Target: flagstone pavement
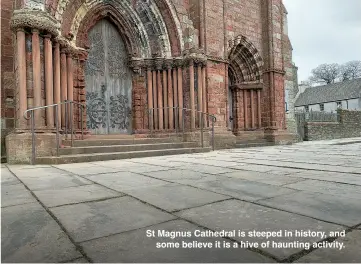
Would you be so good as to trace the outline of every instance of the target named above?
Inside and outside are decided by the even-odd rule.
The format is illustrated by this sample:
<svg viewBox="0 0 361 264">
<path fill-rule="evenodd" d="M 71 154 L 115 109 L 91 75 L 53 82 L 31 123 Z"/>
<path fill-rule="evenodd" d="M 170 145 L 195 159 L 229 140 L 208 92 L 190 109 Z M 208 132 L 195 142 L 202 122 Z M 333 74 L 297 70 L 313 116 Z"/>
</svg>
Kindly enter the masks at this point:
<svg viewBox="0 0 361 264">
<path fill-rule="evenodd" d="M 301 143 L 292 145 L 216 151 L 207 153 L 59 165 L 1 165 L 1 256 L 2 262 L 70 262 L 74 263 L 101 262 L 243 262 L 251 263 L 274 262 L 361 262 L 361 138 Z M 200 231 L 223 231 L 244 232 L 245 236 L 240 235 L 220 237 L 209 236 L 197 237 Z M 296 236 L 296 231 L 324 232 L 325 236 Z M 252 231 L 274 232 L 271 237 L 251 236 Z M 180 231 L 175 238 L 166 237 L 167 231 Z M 307 243 L 314 243 L 330 246 L 306 248 Z M 342 244 L 342 249 L 330 247 Z M 167 246 L 166 250 L 156 246 Z M 209 244 L 209 248 L 199 248 Z M 333 231 L 340 231 L 332 236 Z M 281 232 L 281 237 L 275 234 Z"/>
</svg>

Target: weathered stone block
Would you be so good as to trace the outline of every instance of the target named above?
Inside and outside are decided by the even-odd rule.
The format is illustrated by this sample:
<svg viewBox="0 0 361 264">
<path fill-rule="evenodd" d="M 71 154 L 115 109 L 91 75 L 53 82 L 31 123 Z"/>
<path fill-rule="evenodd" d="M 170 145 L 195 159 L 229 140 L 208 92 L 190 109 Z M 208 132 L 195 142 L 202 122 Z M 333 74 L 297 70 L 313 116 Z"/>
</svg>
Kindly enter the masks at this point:
<svg viewBox="0 0 361 264">
<path fill-rule="evenodd" d="M 27 164 L 31 163 L 32 151 L 32 137 L 31 133 L 12 133 L 7 135 L 5 140 L 7 157 L 7 162 L 10 164 Z M 56 134 L 50 133 L 44 133 L 42 134 L 35 134 L 35 152 L 37 157 L 44 156 L 49 156 L 53 154 L 53 151 L 56 147 Z"/>
</svg>

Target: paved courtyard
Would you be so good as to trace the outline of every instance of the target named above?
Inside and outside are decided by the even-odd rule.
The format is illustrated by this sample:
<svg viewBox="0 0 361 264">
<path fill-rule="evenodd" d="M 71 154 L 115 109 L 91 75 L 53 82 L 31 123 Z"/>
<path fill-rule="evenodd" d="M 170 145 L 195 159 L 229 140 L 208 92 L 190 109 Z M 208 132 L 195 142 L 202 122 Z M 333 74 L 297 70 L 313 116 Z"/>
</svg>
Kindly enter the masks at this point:
<svg viewBox="0 0 361 264">
<path fill-rule="evenodd" d="M 361 138 L 353 139 L 301 143 L 290 146 L 278 146 L 259 148 L 223 150 L 207 153 L 49 166 L 45 165 L 27 166 L 1 164 L 2 262 L 213 262 L 361 262 Z M 222 237 L 207 234 L 222 230 L 231 231 Z M 266 232 L 273 232 L 270 237 L 265 237 Z M 180 231 L 173 234 L 166 231 Z"/>
</svg>

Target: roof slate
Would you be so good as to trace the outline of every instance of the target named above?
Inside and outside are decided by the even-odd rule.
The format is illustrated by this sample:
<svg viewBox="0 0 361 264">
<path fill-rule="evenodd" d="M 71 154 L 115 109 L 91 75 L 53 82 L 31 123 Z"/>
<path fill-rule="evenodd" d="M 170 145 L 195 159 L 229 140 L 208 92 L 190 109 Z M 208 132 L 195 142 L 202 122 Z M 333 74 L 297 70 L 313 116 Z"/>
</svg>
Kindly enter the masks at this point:
<svg viewBox="0 0 361 264">
<path fill-rule="evenodd" d="M 356 79 L 327 85 L 306 88 L 304 92 L 299 95 L 295 102 L 295 106 L 300 106 L 316 104 L 330 102 L 338 101 L 356 98 L 361 98 L 361 78 Z"/>
</svg>

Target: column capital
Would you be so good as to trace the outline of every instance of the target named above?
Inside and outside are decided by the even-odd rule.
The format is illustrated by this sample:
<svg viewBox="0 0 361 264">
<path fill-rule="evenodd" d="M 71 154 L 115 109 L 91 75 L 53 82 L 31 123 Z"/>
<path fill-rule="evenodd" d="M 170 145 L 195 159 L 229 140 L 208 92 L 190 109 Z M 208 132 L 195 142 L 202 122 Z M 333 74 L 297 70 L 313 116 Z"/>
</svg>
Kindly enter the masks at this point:
<svg viewBox="0 0 361 264">
<path fill-rule="evenodd" d="M 11 19 L 10 25 L 13 31 L 19 28 L 27 28 L 36 29 L 40 31 L 45 31 L 49 33 L 54 36 L 58 36 L 60 29 L 60 23 L 52 16 L 48 12 L 40 10 L 30 9 L 22 9 L 14 10 L 13 15 Z"/>
<path fill-rule="evenodd" d="M 163 69 L 164 59 L 162 58 L 155 58 L 155 64 L 156 70 L 161 71 Z"/>
<path fill-rule="evenodd" d="M 43 36 L 44 38 L 49 39 L 53 36 L 51 34 L 47 34 Z"/>
<path fill-rule="evenodd" d="M 39 34 L 39 30 L 36 28 L 32 28 L 31 31 L 33 34 L 35 34 L 33 33 Z"/>
<path fill-rule="evenodd" d="M 164 64 L 164 68 L 168 70 L 172 69 L 173 65 L 173 59 L 169 58 L 167 59 L 165 59 Z"/>
</svg>

